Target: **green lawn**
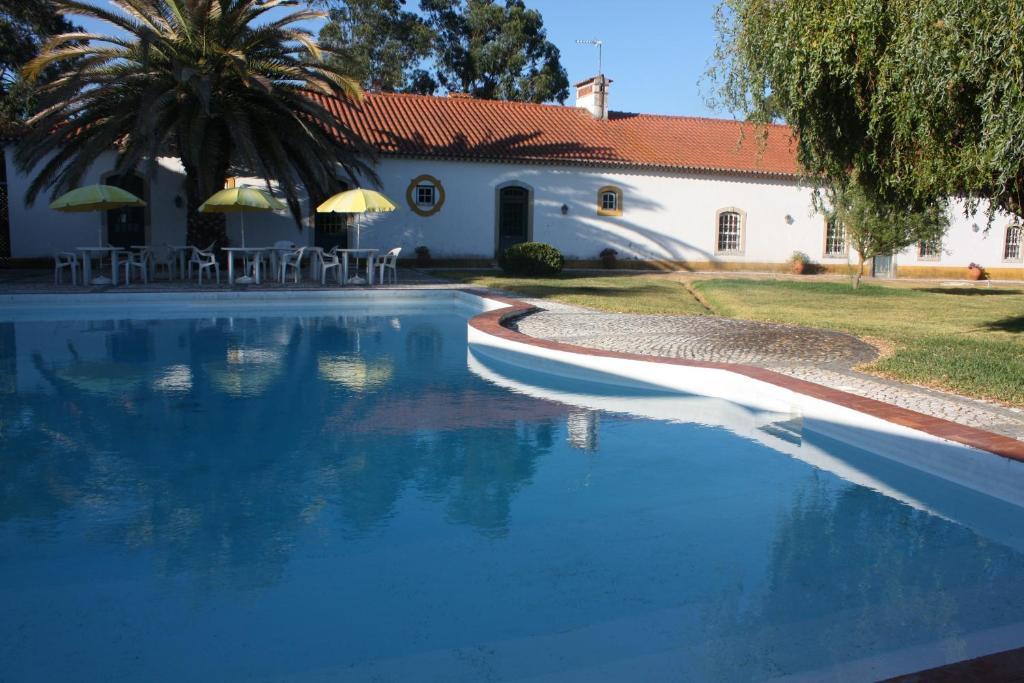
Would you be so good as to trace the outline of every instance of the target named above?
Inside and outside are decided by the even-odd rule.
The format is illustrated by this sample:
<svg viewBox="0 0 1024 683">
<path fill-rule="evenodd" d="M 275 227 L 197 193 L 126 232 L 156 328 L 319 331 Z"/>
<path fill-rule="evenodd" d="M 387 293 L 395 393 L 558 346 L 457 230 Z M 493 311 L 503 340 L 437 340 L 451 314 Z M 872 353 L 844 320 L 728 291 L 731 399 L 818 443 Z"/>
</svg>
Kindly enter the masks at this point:
<svg viewBox="0 0 1024 683">
<path fill-rule="evenodd" d="M 694 298 L 680 282 L 640 276 L 559 274 L 559 276 L 544 278 L 509 277 L 491 272 L 434 272 L 439 277 L 517 293 L 530 298 L 548 299 L 608 312 L 654 314 L 704 314 L 708 311 Z"/>
<path fill-rule="evenodd" d="M 943 289 L 938 287 L 865 285 L 855 291 L 842 282 L 803 282 L 787 280 L 704 279 L 695 276 L 690 286 L 709 304 L 715 314 L 745 319 L 780 322 L 832 329 L 883 342 L 892 352 L 864 370 L 905 381 L 948 389 L 963 394 L 1024 407 L 1024 288 Z M 554 278 L 511 278 L 492 273 L 451 272 L 440 274 L 452 279 L 514 292 L 530 297 L 550 299 L 611 312 L 679 314 L 704 314 L 709 313 L 679 280 L 646 276 L 564 274 Z"/>
<path fill-rule="evenodd" d="M 845 283 L 809 283 L 788 281 L 706 280 L 692 284 L 718 314 L 739 318 L 780 322 L 833 329 L 888 343 L 893 352 L 866 369 L 901 380 L 949 389 L 967 395 L 1024 406 L 1024 290 L 1012 288 L 947 289 L 924 286 L 918 287 L 865 285 L 855 292 Z"/>
</svg>

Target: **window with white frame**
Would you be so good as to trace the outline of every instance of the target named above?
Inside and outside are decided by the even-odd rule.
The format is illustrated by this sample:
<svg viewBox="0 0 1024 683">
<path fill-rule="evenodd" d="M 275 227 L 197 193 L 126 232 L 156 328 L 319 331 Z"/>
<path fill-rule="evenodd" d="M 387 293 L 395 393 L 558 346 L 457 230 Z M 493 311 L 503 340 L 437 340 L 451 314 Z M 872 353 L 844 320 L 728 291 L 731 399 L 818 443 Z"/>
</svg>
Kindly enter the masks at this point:
<svg viewBox="0 0 1024 683">
<path fill-rule="evenodd" d="M 718 213 L 718 218 L 716 246 L 716 251 L 721 254 L 742 253 L 742 215 L 739 211 L 731 210 L 726 210 Z"/>
<path fill-rule="evenodd" d="M 1012 224 L 1007 227 L 1004 242 L 1004 251 L 1003 258 L 1007 261 L 1022 261 L 1022 234 L 1024 230 L 1020 224 Z"/>
<path fill-rule="evenodd" d="M 433 207 L 436 201 L 436 193 L 434 185 L 425 183 L 417 185 L 416 190 L 416 203 L 419 207 L 428 208 Z"/>
<path fill-rule="evenodd" d="M 597 201 L 597 211 L 598 215 L 607 216 L 622 216 L 622 189 L 611 185 L 602 187 L 598 190 Z"/>
<path fill-rule="evenodd" d="M 847 254 L 847 240 L 845 228 L 839 221 L 833 220 L 826 221 L 825 247 L 824 254 L 827 257 L 845 257 Z"/>
<path fill-rule="evenodd" d="M 932 240 L 923 240 L 918 242 L 918 256 L 919 260 L 939 260 L 941 253 L 941 239 L 936 239 Z"/>
</svg>

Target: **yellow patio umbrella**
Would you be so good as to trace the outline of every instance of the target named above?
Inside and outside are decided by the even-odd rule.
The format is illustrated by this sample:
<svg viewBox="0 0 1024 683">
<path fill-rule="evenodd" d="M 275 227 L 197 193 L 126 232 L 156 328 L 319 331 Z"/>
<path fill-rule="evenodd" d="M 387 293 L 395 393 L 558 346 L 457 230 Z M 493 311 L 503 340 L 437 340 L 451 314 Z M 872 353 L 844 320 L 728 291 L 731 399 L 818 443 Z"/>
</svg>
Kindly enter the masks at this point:
<svg viewBox="0 0 1024 683">
<path fill-rule="evenodd" d="M 373 213 L 390 212 L 396 210 L 396 205 L 384 195 L 378 192 L 361 188 L 356 188 L 333 195 L 317 207 L 317 213 L 357 213 L 356 224 L 356 248 L 359 248 L 359 241 L 360 227 L 358 215 L 369 212 Z"/>
<path fill-rule="evenodd" d="M 49 208 L 64 212 L 85 212 L 102 211 L 130 207 L 143 207 L 147 205 L 145 201 L 128 191 L 112 185 L 97 184 L 77 188 L 64 194 L 50 203 Z M 102 224 L 98 229 L 98 246 L 102 246 Z"/>
<path fill-rule="evenodd" d="M 270 211 L 286 209 L 286 205 L 265 191 L 257 188 L 242 186 L 241 187 L 227 188 L 219 191 L 210 197 L 198 208 L 198 212 L 209 213 L 240 213 L 241 231 L 241 246 L 245 248 L 244 211 Z"/>
</svg>

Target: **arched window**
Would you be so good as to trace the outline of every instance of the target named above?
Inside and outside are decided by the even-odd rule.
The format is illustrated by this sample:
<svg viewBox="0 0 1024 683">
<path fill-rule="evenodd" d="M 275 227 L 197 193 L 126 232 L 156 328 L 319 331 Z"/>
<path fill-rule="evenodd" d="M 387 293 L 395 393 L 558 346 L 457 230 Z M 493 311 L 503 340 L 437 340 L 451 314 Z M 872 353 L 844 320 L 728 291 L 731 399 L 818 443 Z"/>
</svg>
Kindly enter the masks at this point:
<svg viewBox="0 0 1024 683">
<path fill-rule="evenodd" d="M 745 213 L 739 209 L 733 208 L 725 208 L 716 213 L 716 254 L 742 254 L 744 242 Z"/>
<path fill-rule="evenodd" d="M 1021 262 L 1022 258 L 1022 234 L 1024 231 L 1019 223 L 1007 226 L 1004 242 L 1004 252 L 1003 257 L 1005 261 Z"/>
<path fill-rule="evenodd" d="M 622 191 L 619 187 L 609 185 L 599 189 L 597 199 L 597 211 L 598 215 L 607 216 L 622 216 Z"/>
</svg>

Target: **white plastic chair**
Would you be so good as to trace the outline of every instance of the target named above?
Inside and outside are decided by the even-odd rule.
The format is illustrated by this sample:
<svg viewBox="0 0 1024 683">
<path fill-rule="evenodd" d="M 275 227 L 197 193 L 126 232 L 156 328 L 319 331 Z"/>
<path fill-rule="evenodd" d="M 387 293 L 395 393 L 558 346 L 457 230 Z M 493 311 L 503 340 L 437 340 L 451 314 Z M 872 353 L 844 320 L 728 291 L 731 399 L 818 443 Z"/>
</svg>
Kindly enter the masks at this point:
<svg viewBox="0 0 1024 683">
<path fill-rule="evenodd" d="M 397 259 L 401 251 L 401 247 L 390 250 L 384 255 L 375 258 L 374 267 L 379 270 L 378 281 L 381 285 L 386 283 L 385 276 L 386 272 L 390 272 L 391 276 L 392 284 L 397 284 Z"/>
<path fill-rule="evenodd" d="M 125 284 L 130 284 L 131 280 L 131 272 L 133 268 L 141 273 L 143 283 L 148 284 L 148 277 L 150 253 L 148 249 L 140 249 L 131 251 L 125 253 L 125 257 L 122 262 Z"/>
<path fill-rule="evenodd" d="M 287 252 L 295 250 L 299 246 L 289 240 L 277 240 L 269 252 L 270 265 L 274 273 L 278 273 L 281 256 Z"/>
<path fill-rule="evenodd" d="M 54 285 L 62 284 L 62 271 L 66 269 L 70 271 L 71 275 L 71 285 L 78 283 L 78 259 L 77 254 L 70 252 L 57 252 L 54 257 Z"/>
<path fill-rule="evenodd" d="M 300 247 L 289 253 L 281 254 L 279 258 L 279 280 L 282 284 L 286 283 L 288 268 L 294 269 L 294 283 L 299 283 L 302 264 L 302 260 L 306 247 Z"/>
<path fill-rule="evenodd" d="M 166 271 L 168 280 L 175 279 L 178 266 L 178 259 L 176 251 L 165 244 L 161 247 L 156 247 L 150 251 L 150 261 L 152 269 L 152 276 L 155 280 L 161 268 Z"/>
<path fill-rule="evenodd" d="M 215 272 L 217 285 L 220 285 L 220 276 L 219 263 L 211 250 L 215 246 L 215 242 L 209 245 L 204 251 L 196 247 L 191 247 L 192 254 L 188 264 L 188 278 L 191 279 L 192 269 L 193 265 L 196 265 L 198 269 L 198 284 L 202 285 L 203 271 L 212 269 Z"/>
<path fill-rule="evenodd" d="M 342 284 L 343 268 L 343 263 L 337 252 L 337 246 L 322 254 L 320 267 L 321 285 L 326 284 L 326 279 L 327 269 L 336 268 L 336 276 L 338 284 Z"/>
</svg>

